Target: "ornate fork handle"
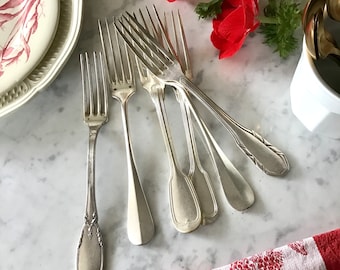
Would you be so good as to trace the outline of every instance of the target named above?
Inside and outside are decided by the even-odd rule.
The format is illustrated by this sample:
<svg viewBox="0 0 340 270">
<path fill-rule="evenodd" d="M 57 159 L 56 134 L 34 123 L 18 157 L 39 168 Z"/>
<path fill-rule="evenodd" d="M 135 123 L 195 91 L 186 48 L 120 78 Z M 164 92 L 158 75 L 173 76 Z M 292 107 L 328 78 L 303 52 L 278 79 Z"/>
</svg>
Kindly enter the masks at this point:
<svg viewBox="0 0 340 270">
<path fill-rule="evenodd" d="M 89 129 L 89 133 L 87 157 L 87 190 L 86 199 L 85 222 L 82 231 L 77 253 L 77 270 L 103 270 L 103 242 L 98 222 L 98 218 L 95 195 L 95 158 L 97 135 L 100 129 L 108 120 L 107 90 L 101 53 L 93 52 L 91 61 L 88 53 L 80 54 L 80 60 L 83 94 L 83 119 Z"/>
<path fill-rule="evenodd" d="M 254 131 L 246 128 L 237 122 L 232 118 L 221 108 L 193 83 L 184 76 L 182 75 L 178 80 L 179 86 L 176 87 L 177 82 L 173 82 L 172 84 L 181 91 L 184 91 L 183 87 L 188 90 L 190 94 L 191 94 L 205 105 L 227 129 L 233 137 L 236 143 L 243 152 L 262 170 L 268 175 L 281 176 L 288 172 L 289 168 L 289 163 L 283 152 L 282 152 Z"/>
<path fill-rule="evenodd" d="M 100 128 L 100 126 L 90 126 L 89 137 L 87 164 L 88 181 L 87 186 L 86 208 L 85 221 L 82 231 L 80 241 L 78 247 L 78 261 L 77 270 L 99 270 L 103 269 L 103 245 L 102 238 L 100 230 L 98 223 L 98 217 L 95 196 L 95 152 L 97 135 Z"/>
<path fill-rule="evenodd" d="M 134 52 L 139 59 L 144 63 L 149 70 L 161 80 L 170 85 L 180 89 L 182 88 L 186 89 L 211 111 L 214 116 L 226 127 L 233 137 L 235 141 L 242 151 L 262 170 L 269 175 L 280 176 L 284 175 L 289 169 L 289 164 L 287 159 L 283 153 L 255 132 L 244 127 L 238 123 L 227 114 L 195 85 L 189 80 L 185 76 L 182 71 L 179 63 L 174 55 L 166 49 L 150 35 L 148 31 L 142 26 L 134 16 L 126 12 L 122 19 L 114 22 L 115 27 L 126 43 Z M 154 61 L 156 57 L 161 61 Z"/>
</svg>

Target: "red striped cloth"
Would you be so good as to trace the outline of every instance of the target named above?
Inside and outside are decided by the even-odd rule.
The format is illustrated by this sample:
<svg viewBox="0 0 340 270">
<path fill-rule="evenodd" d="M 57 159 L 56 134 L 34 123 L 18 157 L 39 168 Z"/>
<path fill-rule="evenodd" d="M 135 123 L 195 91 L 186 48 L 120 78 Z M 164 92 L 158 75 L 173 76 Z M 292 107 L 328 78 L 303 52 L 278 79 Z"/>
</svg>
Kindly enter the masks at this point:
<svg viewBox="0 0 340 270">
<path fill-rule="evenodd" d="M 263 252 L 234 262 L 230 264 L 214 269 L 215 270 L 301 270 L 340 270 L 340 229 L 331 231 L 288 244 L 284 246 Z"/>
</svg>

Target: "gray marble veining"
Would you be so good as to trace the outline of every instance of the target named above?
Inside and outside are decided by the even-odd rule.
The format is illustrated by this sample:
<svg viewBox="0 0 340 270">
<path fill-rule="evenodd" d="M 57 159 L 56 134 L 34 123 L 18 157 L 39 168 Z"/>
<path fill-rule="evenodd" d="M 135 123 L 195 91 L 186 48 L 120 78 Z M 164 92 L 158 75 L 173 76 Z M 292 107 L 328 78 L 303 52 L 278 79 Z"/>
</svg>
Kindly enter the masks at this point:
<svg viewBox="0 0 340 270">
<path fill-rule="evenodd" d="M 8 270 L 35 269 L 75 269 L 76 250 L 83 219 L 85 188 L 87 130 L 82 121 L 81 88 L 78 56 L 80 52 L 100 48 L 97 32 L 97 19 L 117 15 L 123 9 L 135 10 L 142 5 L 154 3 L 164 9 L 179 8 L 182 12 L 193 62 L 195 81 L 206 93 L 239 122 L 261 134 L 284 152 L 290 161 L 291 170 L 284 178 L 277 178 L 266 175 L 256 167 L 237 148 L 226 130 L 198 106 L 203 112 L 214 135 L 227 155 L 255 190 L 256 202 L 251 208 L 243 212 L 236 211 L 229 206 L 218 181 L 213 179 L 221 214 L 215 222 L 189 234 L 180 234 L 172 227 L 167 196 L 168 163 L 156 114 L 150 99 L 145 91 L 139 91 L 130 99 L 129 114 L 136 161 L 141 180 L 154 218 L 156 229 L 155 238 L 145 246 L 132 246 L 126 235 L 127 182 L 126 160 L 120 115 L 119 104 L 110 100 L 110 120 L 99 135 L 97 149 L 97 203 L 105 249 L 104 269 L 210 269 L 249 255 L 339 227 L 340 221 L 339 177 L 340 169 L 340 141 L 308 132 L 293 115 L 290 106 L 289 87 L 300 53 L 299 49 L 286 60 L 282 60 L 267 47 L 258 33 L 248 37 L 242 49 L 231 59 L 218 60 L 218 54 L 209 41 L 211 22 L 199 20 L 193 11 L 193 5 L 185 1 L 172 3 L 156 1 L 102 1 L 85 1 L 84 11 L 85 19 L 79 42 L 71 58 L 57 79 L 46 89 L 16 111 L 0 119 L 0 241 L 0 268 Z M 167 94 L 166 104 L 179 149 L 185 144 L 180 124 L 180 113 L 172 94 Z"/>
</svg>

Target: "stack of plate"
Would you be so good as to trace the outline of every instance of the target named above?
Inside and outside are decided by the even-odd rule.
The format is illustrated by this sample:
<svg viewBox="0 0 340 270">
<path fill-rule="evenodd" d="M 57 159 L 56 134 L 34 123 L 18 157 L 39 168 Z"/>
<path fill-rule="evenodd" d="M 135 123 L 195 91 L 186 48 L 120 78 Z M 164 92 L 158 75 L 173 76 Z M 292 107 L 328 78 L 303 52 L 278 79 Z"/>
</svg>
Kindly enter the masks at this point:
<svg viewBox="0 0 340 270">
<path fill-rule="evenodd" d="M 8 1 L 0 5 L 0 13 L 1 17 L 0 24 L 0 117 L 14 110 L 29 100 L 34 94 L 43 89 L 55 79 L 70 56 L 78 40 L 79 36 L 82 18 L 82 0 L 23 0 L 19 1 Z"/>
</svg>

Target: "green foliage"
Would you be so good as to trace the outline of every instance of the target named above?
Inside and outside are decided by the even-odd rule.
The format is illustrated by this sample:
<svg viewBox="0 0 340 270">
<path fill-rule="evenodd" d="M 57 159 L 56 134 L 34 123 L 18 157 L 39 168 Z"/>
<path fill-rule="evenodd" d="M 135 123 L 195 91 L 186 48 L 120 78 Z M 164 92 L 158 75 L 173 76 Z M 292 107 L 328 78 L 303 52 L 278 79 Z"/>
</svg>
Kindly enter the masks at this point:
<svg viewBox="0 0 340 270">
<path fill-rule="evenodd" d="M 296 29 L 301 25 L 301 12 L 297 3 L 293 0 L 270 0 L 264 10 L 264 16 L 259 16 L 258 18 L 260 22 L 260 32 L 264 35 L 265 43 L 269 46 L 274 48 L 274 51 L 279 53 L 282 58 L 287 58 L 294 50 L 297 46 L 298 42 L 294 35 Z M 222 12 L 221 6 L 223 2 L 229 0 L 212 0 L 206 3 L 200 3 L 196 6 L 195 11 L 200 18 L 206 19 L 215 17 Z"/>
<path fill-rule="evenodd" d="M 296 38 L 294 35 L 296 30 L 301 23 L 301 12 L 299 8 L 299 5 L 292 0 L 278 0 L 281 2 L 277 3 L 277 0 L 270 0 L 268 6 L 264 9 L 266 18 L 262 22 L 260 17 L 261 26 L 260 24 L 260 30 L 264 35 L 266 44 L 274 48 L 274 51 L 279 53 L 282 58 L 287 58 L 297 46 L 298 43 Z"/>
<path fill-rule="evenodd" d="M 202 2 L 198 3 L 195 9 L 195 11 L 198 15 L 200 19 L 214 18 L 218 14 L 222 12 L 221 6 L 223 1 L 224 0 L 211 0 L 211 1 L 206 3 Z"/>
</svg>

